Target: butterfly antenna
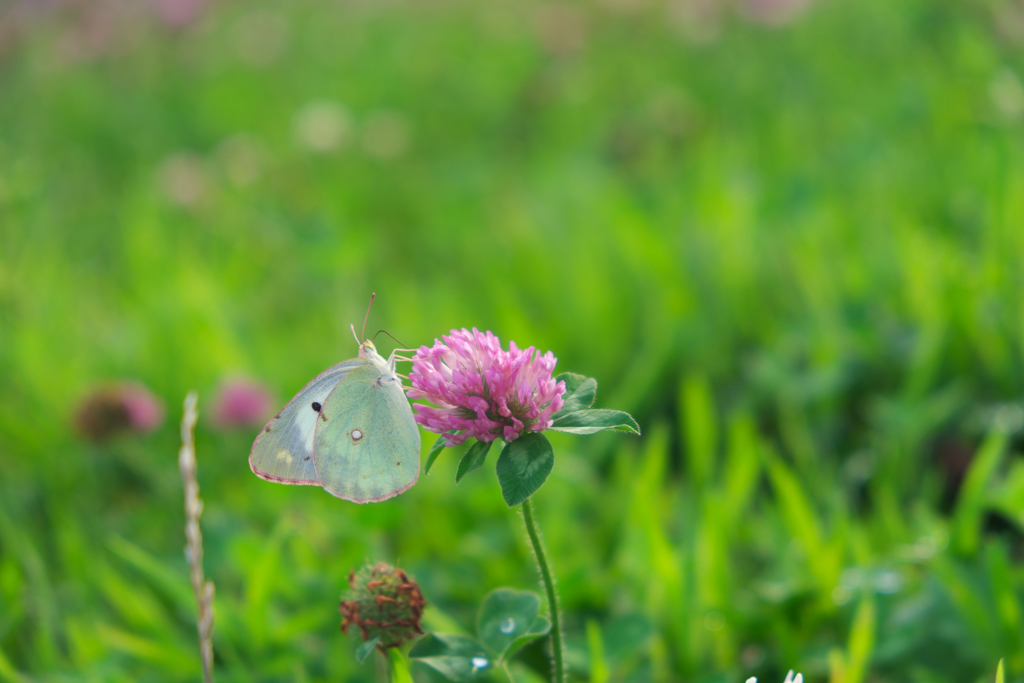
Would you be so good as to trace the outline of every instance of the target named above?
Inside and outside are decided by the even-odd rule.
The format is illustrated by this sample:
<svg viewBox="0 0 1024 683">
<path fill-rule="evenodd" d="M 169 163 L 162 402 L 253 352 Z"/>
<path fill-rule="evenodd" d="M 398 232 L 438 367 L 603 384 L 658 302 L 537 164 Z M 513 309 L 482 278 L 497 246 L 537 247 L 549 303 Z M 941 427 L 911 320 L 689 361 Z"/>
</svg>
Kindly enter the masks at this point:
<svg viewBox="0 0 1024 683">
<path fill-rule="evenodd" d="M 400 341 L 395 337 L 385 330 L 381 329 L 374 335 L 374 339 L 381 333 L 383 333 L 390 337 L 395 341 L 405 350 L 406 346 Z"/>
<path fill-rule="evenodd" d="M 358 345 L 361 345 L 360 341 L 354 329 L 354 324 L 350 324 L 350 328 L 352 332 L 354 338 Z"/>
<path fill-rule="evenodd" d="M 368 319 L 369 314 L 375 297 L 375 292 L 371 294 L 371 298 L 364 321 L 364 324 L 362 330 L 362 337 L 365 341 L 365 329 Z"/>
</svg>

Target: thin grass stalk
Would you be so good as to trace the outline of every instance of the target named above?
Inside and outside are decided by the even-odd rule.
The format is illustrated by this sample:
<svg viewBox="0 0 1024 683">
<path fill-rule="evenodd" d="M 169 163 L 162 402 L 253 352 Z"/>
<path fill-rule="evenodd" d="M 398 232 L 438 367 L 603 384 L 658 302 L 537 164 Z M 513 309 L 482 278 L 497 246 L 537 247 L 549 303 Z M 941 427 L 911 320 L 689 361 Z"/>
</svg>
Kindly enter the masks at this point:
<svg viewBox="0 0 1024 683">
<path fill-rule="evenodd" d="M 200 648 L 204 683 L 212 683 L 213 649 L 211 637 L 214 617 L 213 604 L 215 590 L 213 582 L 205 580 L 203 568 L 203 555 L 202 538 L 199 521 L 204 506 L 199 496 L 199 488 L 196 476 L 197 469 L 193 433 L 197 418 L 197 394 L 193 391 L 186 396 L 181 427 L 182 446 L 179 455 L 179 466 L 184 484 L 186 525 L 185 530 L 187 541 L 185 554 L 190 566 L 190 577 L 197 604 L 197 630 Z"/>
<path fill-rule="evenodd" d="M 552 656 L 552 683 L 564 683 L 565 677 L 564 656 L 562 638 L 562 619 L 553 575 L 548 562 L 539 529 L 535 520 L 532 502 L 532 498 L 528 498 L 521 506 L 524 520 L 534 553 L 537 560 L 547 597 L 552 625 L 551 632 Z"/>
</svg>

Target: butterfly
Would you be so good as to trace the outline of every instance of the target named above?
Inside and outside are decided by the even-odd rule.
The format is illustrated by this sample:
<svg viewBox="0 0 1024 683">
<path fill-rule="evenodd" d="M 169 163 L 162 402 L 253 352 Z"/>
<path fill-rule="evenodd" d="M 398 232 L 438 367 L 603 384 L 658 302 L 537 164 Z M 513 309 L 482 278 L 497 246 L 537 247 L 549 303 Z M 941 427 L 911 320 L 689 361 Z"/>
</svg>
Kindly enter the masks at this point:
<svg viewBox="0 0 1024 683">
<path fill-rule="evenodd" d="M 419 477 L 421 438 L 399 376 L 395 372 L 395 351 L 386 361 L 377 351 L 372 341 L 366 340 L 364 320 L 364 340 L 359 343 L 358 357 L 338 363 L 316 376 L 263 428 L 255 440 L 249 458 L 250 468 L 260 478 L 277 483 L 321 486 L 333 496 L 358 503 L 377 502 L 399 495 L 415 484 Z"/>
</svg>

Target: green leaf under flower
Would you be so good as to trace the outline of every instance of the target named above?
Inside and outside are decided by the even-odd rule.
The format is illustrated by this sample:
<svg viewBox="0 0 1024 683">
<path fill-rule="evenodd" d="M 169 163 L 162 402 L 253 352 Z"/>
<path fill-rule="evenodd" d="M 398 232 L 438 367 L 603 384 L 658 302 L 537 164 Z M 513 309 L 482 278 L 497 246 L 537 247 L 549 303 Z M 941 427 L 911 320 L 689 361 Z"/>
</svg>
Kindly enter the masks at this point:
<svg viewBox="0 0 1024 683">
<path fill-rule="evenodd" d="M 580 410 L 568 413 L 561 412 L 556 415 L 549 430 L 582 435 L 591 434 L 606 430 L 620 431 L 640 435 L 639 425 L 633 417 L 622 411 L 603 409 L 591 409 L 589 410 Z"/>
<path fill-rule="evenodd" d="M 431 633 L 423 637 L 409 652 L 409 658 L 419 661 L 433 668 L 450 681 L 460 682 L 473 680 L 484 677 L 493 666 L 492 658 L 484 646 L 469 637 L 455 634 L 437 634 Z"/>
<path fill-rule="evenodd" d="M 379 644 L 379 636 L 374 636 L 374 637 L 360 645 L 355 654 L 356 659 L 360 664 L 368 657 Z"/>
<path fill-rule="evenodd" d="M 566 391 L 563 395 L 564 404 L 561 409 L 554 417 L 567 413 L 591 408 L 596 399 L 597 383 L 596 379 L 573 373 L 564 373 L 555 377 L 555 381 L 564 381 L 566 385 Z"/>
<path fill-rule="evenodd" d="M 491 446 L 491 442 L 485 443 L 478 440 L 474 445 L 469 448 L 459 463 L 456 478 L 456 483 L 459 483 L 466 474 L 481 467 L 484 463 Z"/>
<path fill-rule="evenodd" d="M 551 628 L 551 622 L 546 618 L 538 614 L 540 607 L 540 597 L 534 593 L 504 588 L 492 591 L 485 599 L 482 605 L 478 620 L 478 633 L 483 644 L 488 647 L 498 660 L 507 660 L 523 645 L 547 634 Z"/>
<path fill-rule="evenodd" d="M 448 441 L 448 437 L 456 434 L 459 432 L 453 431 L 440 435 L 430 449 L 424 469 L 424 475 L 428 474 L 434 462 L 445 447 Z"/>
<path fill-rule="evenodd" d="M 533 432 L 508 443 L 498 458 L 496 470 L 504 499 L 508 506 L 513 507 L 528 499 L 545 481 L 553 468 L 554 456 L 550 443 L 542 433 Z"/>
</svg>

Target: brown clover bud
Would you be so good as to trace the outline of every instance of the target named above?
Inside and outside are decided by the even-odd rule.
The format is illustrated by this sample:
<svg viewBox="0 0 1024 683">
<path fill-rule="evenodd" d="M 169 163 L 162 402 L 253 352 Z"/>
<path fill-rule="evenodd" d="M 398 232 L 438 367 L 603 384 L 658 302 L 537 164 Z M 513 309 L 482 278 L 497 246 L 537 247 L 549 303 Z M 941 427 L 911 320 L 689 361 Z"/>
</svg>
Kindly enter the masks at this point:
<svg viewBox="0 0 1024 683">
<path fill-rule="evenodd" d="M 422 633 L 420 621 L 426 603 L 417 583 L 408 577 L 404 571 L 382 563 L 372 566 L 367 565 L 357 573 L 353 570 L 349 575 L 349 590 L 339 608 L 342 616 L 341 631 L 347 635 L 350 625 L 359 628 L 364 642 L 378 636 L 381 650 L 396 647 Z"/>
<path fill-rule="evenodd" d="M 140 383 L 129 381 L 121 381 L 97 388 L 79 403 L 74 418 L 76 431 L 81 435 L 93 441 L 100 442 L 120 432 L 132 431 L 142 433 L 151 431 L 159 426 L 163 420 L 164 410 L 162 402 Z"/>
</svg>

